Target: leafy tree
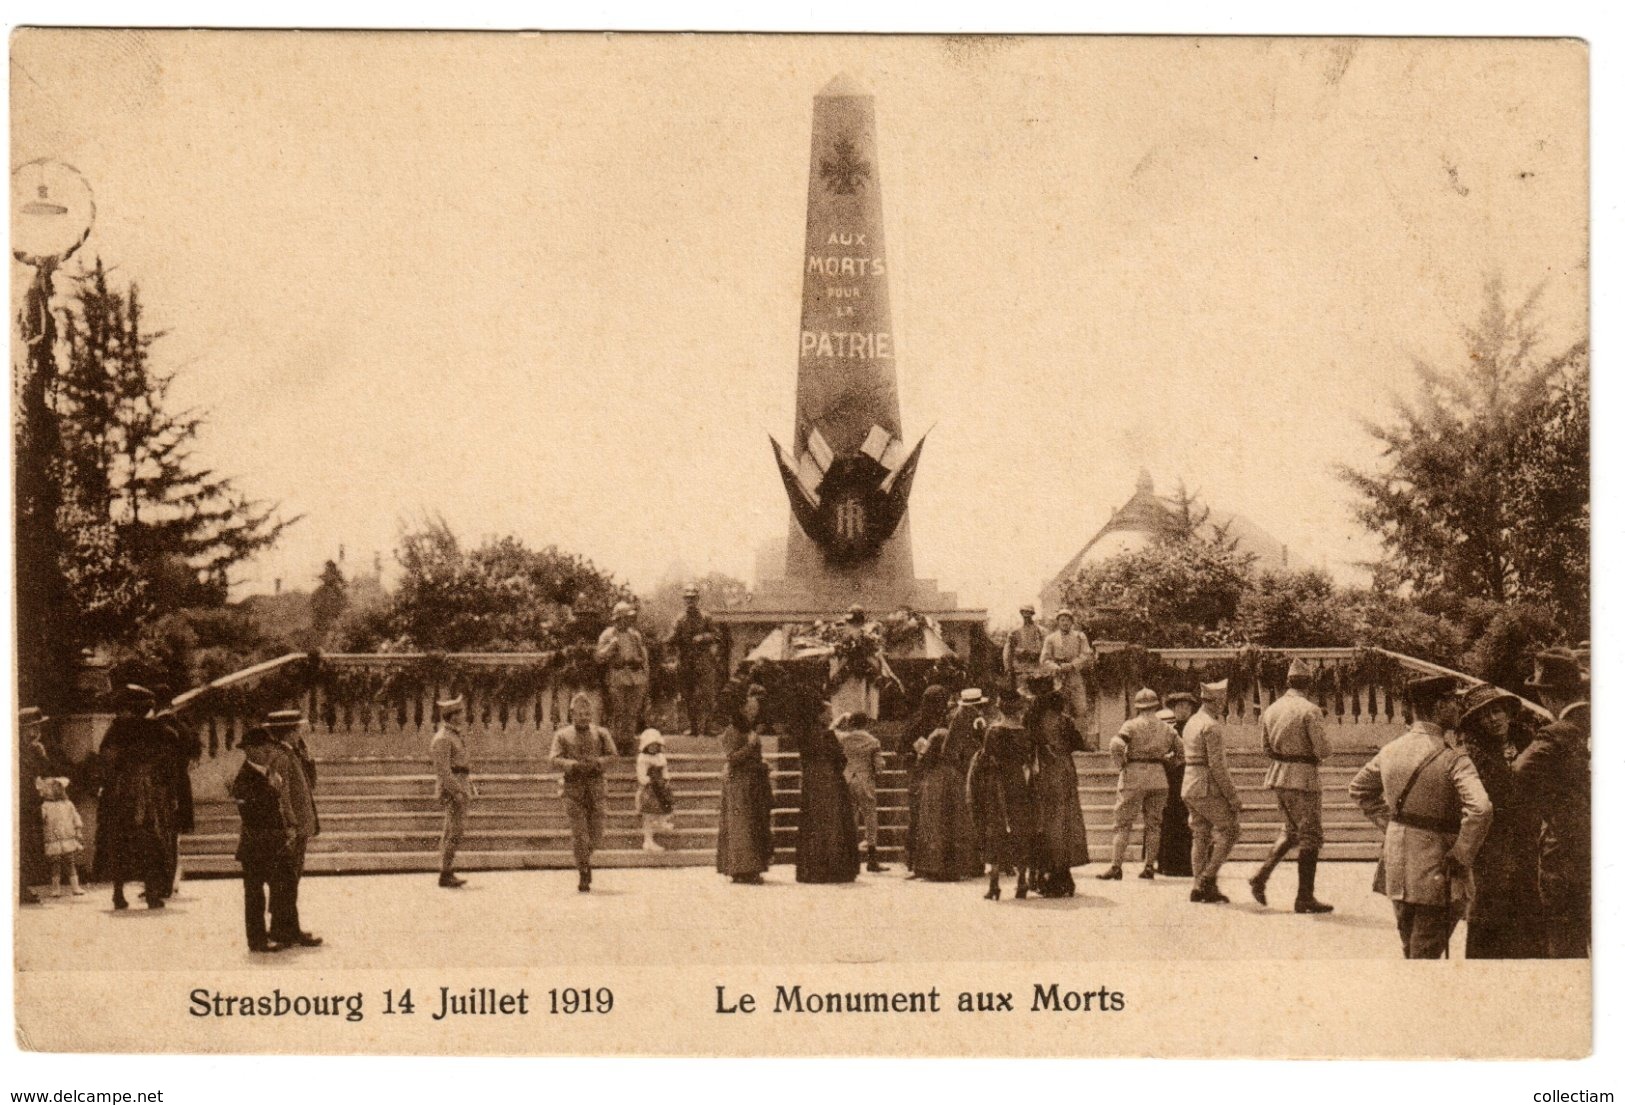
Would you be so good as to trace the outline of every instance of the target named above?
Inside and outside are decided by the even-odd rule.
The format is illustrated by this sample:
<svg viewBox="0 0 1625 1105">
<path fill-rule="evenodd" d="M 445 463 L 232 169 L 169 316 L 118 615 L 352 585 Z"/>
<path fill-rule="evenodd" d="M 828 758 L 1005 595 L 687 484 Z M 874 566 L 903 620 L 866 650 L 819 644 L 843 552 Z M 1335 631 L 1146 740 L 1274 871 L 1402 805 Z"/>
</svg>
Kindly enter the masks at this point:
<svg viewBox="0 0 1625 1105">
<path fill-rule="evenodd" d="M 1337 647 L 1354 644 L 1356 633 L 1347 596 L 1341 593 L 1328 574 L 1318 570 L 1284 570 L 1266 569 L 1252 577 L 1237 606 L 1236 621 L 1238 632 L 1249 642 L 1272 647 Z"/>
<path fill-rule="evenodd" d="M 1143 547 L 1085 567 L 1062 587 L 1064 600 L 1084 617 L 1091 633 L 1098 637 L 1133 641 L 1149 647 L 1191 647 L 1232 643 L 1236 635 L 1234 621 L 1241 600 L 1248 587 L 1253 557 L 1239 552 L 1223 539 L 1206 538 L 1199 534 L 1155 540 Z"/>
<path fill-rule="evenodd" d="M 1360 496 L 1356 516 L 1382 539 L 1386 571 L 1421 594 L 1444 592 L 1498 603 L 1533 600 L 1558 602 L 1571 619 L 1583 619 L 1588 598 L 1586 547 L 1589 539 L 1586 350 L 1582 343 L 1553 358 L 1540 353 L 1545 343 L 1535 321 L 1539 290 L 1515 307 L 1508 306 L 1500 282 L 1490 281 L 1481 317 L 1464 332 L 1466 355 L 1461 365 L 1448 369 L 1416 361 L 1418 391 L 1414 401 L 1397 401 L 1393 421 L 1366 423 L 1367 430 L 1383 447 L 1381 463 L 1373 470 L 1340 469 L 1340 475 Z"/>
<path fill-rule="evenodd" d="M 533 551 L 514 537 L 489 538 L 475 548 L 465 549 L 442 518 L 435 517 L 402 534 L 396 554 L 404 573 L 387 610 L 355 628 L 372 633 L 351 638 L 352 647 L 437 651 L 532 651 L 595 641 L 616 602 L 631 598 L 629 590 L 584 558 L 550 547 Z"/>
</svg>

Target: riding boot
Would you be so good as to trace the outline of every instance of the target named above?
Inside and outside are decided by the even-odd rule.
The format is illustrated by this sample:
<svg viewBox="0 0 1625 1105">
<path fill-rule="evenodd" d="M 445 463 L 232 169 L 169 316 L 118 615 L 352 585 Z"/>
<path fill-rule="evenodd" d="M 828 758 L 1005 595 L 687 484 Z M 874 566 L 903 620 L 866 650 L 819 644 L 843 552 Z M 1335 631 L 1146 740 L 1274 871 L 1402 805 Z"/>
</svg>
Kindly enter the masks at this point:
<svg viewBox="0 0 1625 1105">
<path fill-rule="evenodd" d="M 590 867 L 583 865 L 579 869 L 578 892 L 583 893 L 590 892 L 591 884 L 591 872 Z"/>
<path fill-rule="evenodd" d="M 1027 868 L 1021 866 L 1018 870 L 1017 883 L 1015 891 L 1015 897 L 1019 900 L 1024 900 L 1028 894 Z"/>
<path fill-rule="evenodd" d="M 1297 898 L 1294 908 L 1296 913 L 1319 914 L 1332 912 L 1334 907 L 1329 904 L 1316 900 L 1314 894 L 1318 862 L 1318 850 L 1305 850 L 1300 853 L 1298 860 L 1298 872 L 1299 882 Z"/>
<path fill-rule="evenodd" d="M 1261 905 L 1267 905 L 1266 886 L 1274 870 L 1283 860 L 1292 846 L 1291 842 L 1278 842 L 1257 872 L 1248 881 L 1252 896 Z"/>
<path fill-rule="evenodd" d="M 993 865 L 989 880 L 989 886 L 984 899 L 997 901 L 1001 898 L 1000 877 L 999 869 L 997 865 Z"/>
</svg>

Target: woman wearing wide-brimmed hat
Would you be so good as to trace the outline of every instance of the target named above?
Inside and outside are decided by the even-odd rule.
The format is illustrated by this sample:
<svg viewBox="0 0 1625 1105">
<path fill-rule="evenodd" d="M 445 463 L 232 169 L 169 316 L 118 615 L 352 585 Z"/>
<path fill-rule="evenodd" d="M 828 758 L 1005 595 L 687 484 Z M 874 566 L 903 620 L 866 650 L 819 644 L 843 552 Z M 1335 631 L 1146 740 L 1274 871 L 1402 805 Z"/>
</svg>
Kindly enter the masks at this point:
<svg viewBox="0 0 1625 1105">
<path fill-rule="evenodd" d="M 1539 822 L 1506 758 L 1509 726 L 1523 705 L 1515 695 L 1487 684 L 1474 687 L 1458 696 L 1461 715 L 1457 729 L 1494 809 L 1494 819 L 1473 864 L 1475 894 L 1469 907 L 1466 938 L 1466 957 L 1488 959 L 1537 958 L 1545 954 L 1540 925 L 1537 875 Z"/>
<path fill-rule="evenodd" d="M 1071 869 L 1089 864 L 1089 850 L 1079 794 L 1079 781 L 1072 753 L 1083 750 L 1083 739 L 1073 720 L 1064 713 L 1064 701 L 1049 678 L 1040 677 L 1027 684 L 1035 695 L 1027 710 L 1026 726 L 1034 748 L 1034 769 L 1031 782 L 1036 822 L 1032 860 L 1034 891 L 1044 897 L 1071 897 L 1076 891 Z"/>
<path fill-rule="evenodd" d="M 982 712 L 988 702 L 979 687 L 963 689 L 944 726 L 931 732 L 920 758 L 919 822 L 914 835 L 914 872 L 920 878 L 935 881 L 955 881 L 981 874 L 983 867 L 967 794 L 966 780 L 970 762 L 981 745 L 986 726 Z"/>
</svg>

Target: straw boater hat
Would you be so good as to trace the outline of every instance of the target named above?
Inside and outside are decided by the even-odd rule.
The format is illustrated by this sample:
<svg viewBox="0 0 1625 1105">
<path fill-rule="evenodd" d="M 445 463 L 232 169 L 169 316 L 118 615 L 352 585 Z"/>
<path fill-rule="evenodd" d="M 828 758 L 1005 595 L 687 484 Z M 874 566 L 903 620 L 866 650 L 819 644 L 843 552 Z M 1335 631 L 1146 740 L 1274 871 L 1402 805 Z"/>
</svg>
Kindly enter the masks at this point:
<svg viewBox="0 0 1625 1105">
<path fill-rule="evenodd" d="M 49 720 L 48 716 L 44 714 L 40 708 L 31 706 L 19 710 L 18 717 L 19 726 L 24 727 L 43 724 Z"/>
<path fill-rule="evenodd" d="M 1203 702 L 1221 703 L 1227 700 L 1228 690 L 1228 678 L 1214 683 L 1200 683 L 1200 697 Z"/>
<path fill-rule="evenodd" d="M 461 694 L 453 697 L 436 701 L 435 705 L 442 717 L 463 714 L 466 708 L 465 699 Z"/>
<path fill-rule="evenodd" d="M 980 688 L 965 688 L 960 693 L 959 704 L 963 706 L 974 706 L 986 704 L 987 700 Z"/>
<path fill-rule="evenodd" d="M 1580 690 L 1586 684 L 1586 677 L 1580 666 L 1578 658 L 1574 651 L 1566 648 L 1554 648 L 1539 652 L 1535 658 L 1535 666 L 1533 678 L 1525 684 L 1529 689 L 1571 692 Z"/>
<path fill-rule="evenodd" d="M 1133 706 L 1136 711 L 1160 708 L 1161 700 L 1158 694 L 1153 689 L 1146 687 L 1136 692 L 1133 701 Z"/>
<path fill-rule="evenodd" d="M 1490 684 L 1482 684 L 1471 688 L 1461 694 L 1460 699 L 1462 710 L 1461 721 L 1464 723 L 1474 716 L 1497 706 L 1506 706 L 1515 716 L 1521 704 L 1519 697 Z"/>
<path fill-rule="evenodd" d="M 264 723 L 267 729 L 272 731 L 298 728 L 304 721 L 304 715 L 297 709 L 276 710 L 267 714 Z"/>
</svg>

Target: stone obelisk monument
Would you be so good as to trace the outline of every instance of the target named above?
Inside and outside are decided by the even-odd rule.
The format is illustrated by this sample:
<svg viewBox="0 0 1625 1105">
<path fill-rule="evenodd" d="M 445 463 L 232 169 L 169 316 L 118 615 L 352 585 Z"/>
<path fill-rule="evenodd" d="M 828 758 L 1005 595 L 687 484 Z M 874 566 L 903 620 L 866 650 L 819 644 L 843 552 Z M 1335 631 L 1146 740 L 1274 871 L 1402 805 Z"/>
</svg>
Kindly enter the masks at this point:
<svg viewBox="0 0 1625 1105">
<path fill-rule="evenodd" d="M 772 449 L 792 509 L 782 577 L 760 579 L 750 619 L 768 625 L 841 617 L 851 604 L 861 605 L 875 618 L 907 606 L 944 622 L 983 623 L 983 611 L 959 611 L 953 596 L 916 577 L 907 512 L 909 495 L 924 441 L 905 442 L 898 393 L 898 347 L 892 329 L 874 97 L 845 76 L 837 76 L 814 99 L 796 395 L 796 417 L 789 449 L 774 440 Z"/>
</svg>

